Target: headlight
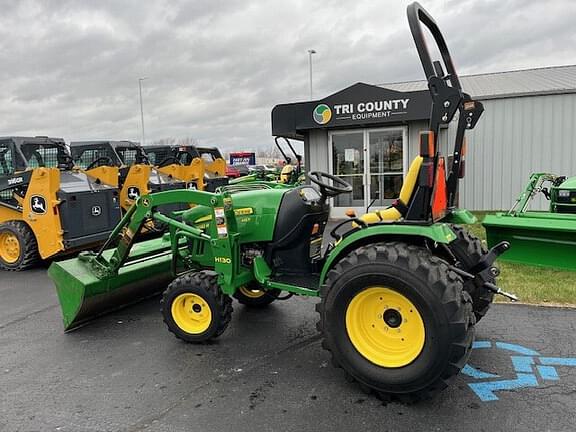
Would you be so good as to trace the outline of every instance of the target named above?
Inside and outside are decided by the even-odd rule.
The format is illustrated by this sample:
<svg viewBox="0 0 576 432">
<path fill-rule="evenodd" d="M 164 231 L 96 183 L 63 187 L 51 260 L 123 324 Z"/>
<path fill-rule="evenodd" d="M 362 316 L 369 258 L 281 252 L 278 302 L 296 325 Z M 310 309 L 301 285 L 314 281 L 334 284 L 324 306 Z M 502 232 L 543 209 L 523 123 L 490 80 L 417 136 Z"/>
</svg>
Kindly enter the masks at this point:
<svg viewBox="0 0 576 432">
<path fill-rule="evenodd" d="M 570 196 L 570 191 L 568 190 L 559 190 L 558 196 L 562 198 L 566 198 Z"/>
</svg>

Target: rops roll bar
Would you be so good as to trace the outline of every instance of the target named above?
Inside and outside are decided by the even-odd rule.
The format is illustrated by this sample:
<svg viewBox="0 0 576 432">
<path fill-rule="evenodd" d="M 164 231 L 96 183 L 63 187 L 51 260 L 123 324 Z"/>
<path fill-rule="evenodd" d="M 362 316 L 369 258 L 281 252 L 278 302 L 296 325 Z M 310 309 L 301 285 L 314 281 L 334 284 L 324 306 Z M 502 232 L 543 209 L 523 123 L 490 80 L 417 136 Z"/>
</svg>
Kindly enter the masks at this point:
<svg viewBox="0 0 576 432">
<path fill-rule="evenodd" d="M 440 52 L 452 87 L 461 90 L 461 85 L 444 38 L 439 28 L 434 20 L 431 16 L 418 2 L 414 2 L 407 7 L 407 14 L 410 28 L 424 71 L 428 80 L 433 76 L 437 76 L 441 79 L 443 74 L 439 62 L 433 62 L 425 40 L 421 23 L 427 27 L 433 37 Z"/>
</svg>

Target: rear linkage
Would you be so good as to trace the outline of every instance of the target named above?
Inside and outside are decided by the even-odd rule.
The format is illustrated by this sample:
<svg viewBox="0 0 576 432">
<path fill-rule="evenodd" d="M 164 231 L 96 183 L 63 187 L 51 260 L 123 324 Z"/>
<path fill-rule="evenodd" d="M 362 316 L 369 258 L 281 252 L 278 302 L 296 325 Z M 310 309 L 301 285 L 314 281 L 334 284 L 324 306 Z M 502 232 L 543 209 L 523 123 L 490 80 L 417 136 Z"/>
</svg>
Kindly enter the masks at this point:
<svg viewBox="0 0 576 432">
<path fill-rule="evenodd" d="M 450 266 L 450 269 L 466 280 L 473 280 L 476 286 L 484 288 L 496 294 L 501 295 L 513 301 L 518 301 L 518 297 L 514 294 L 506 292 L 490 281 L 492 280 L 500 274 L 500 270 L 493 265 L 496 259 L 510 248 L 510 244 L 503 240 L 488 251 L 469 272 L 467 272 L 455 266 Z"/>
</svg>

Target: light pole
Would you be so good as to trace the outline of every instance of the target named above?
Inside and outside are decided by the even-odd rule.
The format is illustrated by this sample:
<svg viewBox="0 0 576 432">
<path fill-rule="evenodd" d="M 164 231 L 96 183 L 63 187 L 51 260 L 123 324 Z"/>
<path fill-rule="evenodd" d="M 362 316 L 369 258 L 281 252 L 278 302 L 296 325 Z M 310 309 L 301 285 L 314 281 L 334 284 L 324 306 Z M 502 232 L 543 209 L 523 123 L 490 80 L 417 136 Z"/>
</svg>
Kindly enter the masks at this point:
<svg viewBox="0 0 576 432">
<path fill-rule="evenodd" d="M 139 90 L 139 97 L 141 116 L 142 137 L 142 145 L 145 145 L 145 133 L 144 118 L 143 109 L 142 88 L 142 82 L 147 79 L 149 78 L 147 77 L 140 77 L 142 78 L 138 78 Z"/>
<path fill-rule="evenodd" d="M 312 55 L 317 53 L 314 49 L 310 49 L 308 50 L 309 58 L 309 76 L 310 96 L 310 100 L 313 100 L 313 79 L 312 60 Z"/>
</svg>

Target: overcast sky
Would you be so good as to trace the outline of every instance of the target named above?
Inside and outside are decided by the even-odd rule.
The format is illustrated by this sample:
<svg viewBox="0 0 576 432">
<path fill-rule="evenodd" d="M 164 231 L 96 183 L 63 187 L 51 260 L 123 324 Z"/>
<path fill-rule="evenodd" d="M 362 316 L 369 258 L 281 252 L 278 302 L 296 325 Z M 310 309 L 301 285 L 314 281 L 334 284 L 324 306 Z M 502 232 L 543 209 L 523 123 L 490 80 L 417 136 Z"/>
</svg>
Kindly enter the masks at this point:
<svg viewBox="0 0 576 432">
<path fill-rule="evenodd" d="M 361 1 L 230 0 L 190 1 L 160 0 L 24 1 L 0 1 L 0 83 L 0 135 L 50 135 L 72 140 L 97 139 L 141 139 L 137 77 L 150 77 L 144 83 L 144 105 L 147 142 L 162 138 L 192 136 L 203 144 L 220 146 L 223 150 L 256 148 L 271 144 L 270 111 L 275 104 L 306 100 L 309 96 L 307 49 L 314 48 L 314 93 L 318 99 L 357 82 L 382 83 L 424 78 L 408 28 L 405 12 L 408 1 L 395 0 Z M 478 73 L 576 63 L 576 0 L 421 0 L 422 4 L 431 12 L 444 33 L 460 74 Z"/>
</svg>

